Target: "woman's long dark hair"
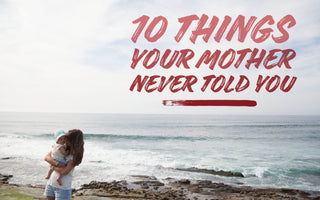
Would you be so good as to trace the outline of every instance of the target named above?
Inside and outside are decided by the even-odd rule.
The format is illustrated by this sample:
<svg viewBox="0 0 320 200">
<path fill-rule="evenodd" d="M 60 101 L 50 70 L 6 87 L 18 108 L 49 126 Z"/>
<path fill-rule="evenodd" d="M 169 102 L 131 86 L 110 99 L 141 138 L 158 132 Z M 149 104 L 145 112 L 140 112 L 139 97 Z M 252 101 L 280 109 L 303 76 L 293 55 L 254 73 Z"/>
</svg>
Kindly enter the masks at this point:
<svg viewBox="0 0 320 200">
<path fill-rule="evenodd" d="M 77 129 L 72 129 L 74 130 L 69 130 L 66 135 L 68 140 L 69 140 L 71 146 L 69 147 L 70 149 L 70 153 L 73 157 L 73 165 L 75 166 L 79 165 L 82 161 L 84 150 L 84 145 L 83 134 L 81 130 Z"/>
</svg>

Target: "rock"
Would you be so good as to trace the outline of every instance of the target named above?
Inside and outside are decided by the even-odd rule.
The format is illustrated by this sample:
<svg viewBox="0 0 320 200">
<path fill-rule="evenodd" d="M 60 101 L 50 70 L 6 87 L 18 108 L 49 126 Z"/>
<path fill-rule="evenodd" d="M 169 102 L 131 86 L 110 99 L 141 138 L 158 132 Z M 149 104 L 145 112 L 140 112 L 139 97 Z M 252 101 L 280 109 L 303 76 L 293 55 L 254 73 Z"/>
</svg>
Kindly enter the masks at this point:
<svg viewBox="0 0 320 200">
<path fill-rule="evenodd" d="M 183 194 L 179 193 L 176 191 L 170 188 L 163 189 L 159 191 L 154 190 L 150 187 L 157 187 L 164 186 L 164 184 L 156 180 L 151 180 L 149 179 L 145 181 L 133 182 L 140 185 L 140 189 L 127 188 L 129 184 L 125 182 L 121 181 L 114 181 L 110 183 L 104 182 L 97 182 L 93 181 L 88 184 L 84 184 L 81 188 L 77 190 L 74 194 L 75 198 L 80 196 L 86 199 L 85 197 L 94 196 L 115 198 L 128 199 L 162 199 L 175 200 L 173 199 L 181 200 L 185 199 Z"/>
<path fill-rule="evenodd" d="M 138 175 L 133 175 L 130 177 L 137 178 L 143 180 L 157 180 L 157 178 L 153 176 Z"/>
<path fill-rule="evenodd" d="M 12 157 L 5 157 L 1 158 L 1 160 L 8 160 L 14 158 Z"/>
<path fill-rule="evenodd" d="M 134 181 L 133 184 L 142 185 L 156 186 L 160 187 L 158 186 L 164 186 L 164 183 L 157 181 Z"/>
<path fill-rule="evenodd" d="M 186 179 L 181 179 L 183 180 L 179 180 L 178 183 L 186 185 L 188 185 L 192 182 L 190 180 Z"/>
<path fill-rule="evenodd" d="M 215 175 L 231 177 L 244 177 L 244 175 L 242 173 L 238 172 L 225 171 L 221 170 L 217 171 L 212 169 L 204 169 L 193 167 L 189 168 L 177 168 L 177 170 L 193 172 L 202 173 L 212 174 Z"/>
<path fill-rule="evenodd" d="M 155 178 L 151 178 L 143 176 L 141 178 L 145 180 L 136 181 L 134 187 L 131 186 L 135 183 L 128 181 L 122 181 L 102 182 L 92 181 L 88 184 L 84 184 L 80 189 L 73 189 L 73 200 L 98 200 L 121 199 L 125 200 L 132 199 L 160 199 L 174 200 L 197 199 L 201 200 L 208 199 L 253 199 L 262 200 L 267 199 L 280 200 L 285 199 L 289 200 L 298 199 L 320 199 L 320 192 L 318 191 L 311 192 L 284 188 L 279 189 L 273 188 L 257 188 L 248 186 L 230 185 L 222 183 L 216 183 L 209 180 L 195 180 L 183 179 L 179 180 L 171 179 L 166 179 L 165 183 L 160 182 Z M 44 186 L 20 185 L 8 184 L 8 181 L 13 175 L 4 175 L 0 174 L 0 199 L 8 199 L 4 196 L 4 191 L 14 194 L 24 195 L 28 199 L 41 199 L 43 196 Z"/>
<path fill-rule="evenodd" d="M 0 174 L 0 184 L 8 184 L 8 180 L 14 176 L 12 175 L 6 175 Z"/>
<path fill-rule="evenodd" d="M 141 184 L 141 189 L 149 189 L 149 186 L 147 184 L 143 184 L 142 186 Z"/>
</svg>

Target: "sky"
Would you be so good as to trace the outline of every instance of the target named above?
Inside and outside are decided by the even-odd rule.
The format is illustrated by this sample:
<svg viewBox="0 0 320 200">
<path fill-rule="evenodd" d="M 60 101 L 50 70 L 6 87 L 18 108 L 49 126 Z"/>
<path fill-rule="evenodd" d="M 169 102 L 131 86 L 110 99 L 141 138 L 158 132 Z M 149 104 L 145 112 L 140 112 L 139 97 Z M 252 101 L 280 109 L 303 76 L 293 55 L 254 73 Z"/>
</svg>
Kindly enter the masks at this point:
<svg viewBox="0 0 320 200">
<path fill-rule="evenodd" d="M 146 1 L 142 0 L 94 1 L 31 0 L 27 1 L 9 0 L 11 1 L 0 0 L 0 112 L 64 112 L 87 113 L 140 113 L 163 114 L 244 114 L 261 115 L 265 114 L 320 115 L 320 55 L 320 2 L 316 0 L 302 1 L 298 0 L 282 1 L 229 0 L 223 1 L 208 0 Z M 292 15 L 296 21 L 296 25 L 286 29 L 290 38 L 282 43 L 275 43 L 270 37 L 263 43 L 253 43 L 249 33 L 243 43 L 237 40 L 237 32 L 231 41 L 227 41 L 224 35 L 219 43 L 214 40 L 214 32 L 207 43 L 199 36 L 194 45 L 189 39 L 198 22 L 192 22 L 181 41 L 177 43 L 174 38 L 181 26 L 178 19 L 190 15 L 196 15 L 200 18 L 203 14 L 207 15 L 210 21 L 213 16 L 219 17 L 219 26 L 225 16 L 230 16 L 233 22 L 240 15 L 244 15 L 246 21 L 252 16 L 258 17 L 255 22 L 270 14 L 276 22 L 270 26 L 276 35 L 280 33 L 276 25 L 285 15 Z M 269 49 L 293 49 L 296 53 L 296 57 L 290 61 L 291 69 L 283 67 L 267 70 L 263 67 L 246 69 L 242 64 L 237 70 L 233 67 L 222 69 L 216 66 L 212 71 L 207 65 L 203 65 L 198 69 L 193 66 L 205 50 L 218 50 L 224 51 L 230 48 L 237 50 L 248 48 Z M 140 61 L 135 69 L 130 68 L 135 47 L 141 51 L 159 49 L 161 56 L 167 48 L 173 50 L 192 49 L 196 56 L 190 61 L 191 69 L 178 68 L 174 66 L 169 69 L 163 69 L 158 63 L 151 69 L 146 69 Z M 194 92 L 182 91 L 174 93 L 165 88 L 163 92 L 129 91 L 130 87 L 137 75 L 146 76 L 158 75 L 167 77 L 181 75 L 195 75 L 199 81 L 193 86 Z M 209 87 L 205 92 L 200 91 L 204 77 L 210 75 L 223 75 L 227 78 L 233 75 L 237 82 L 240 75 L 245 75 L 250 81 L 250 87 L 241 92 L 212 92 Z M 203 107 L 163 106 L 162 100 L 185 100 L 187 99 L 219 99 L 254 100 L 258 102 L 256 107 Z M 131 39 L 139 24 L 132 22 L 144 15 L 149 17 L 146 27 L 158 16 L 164 17 L 168 22 L 166 30 L 156 42 L 148 42 L 144 36 L 145 27 L 135 43 Z M 283 80 L 285 76 L 298 77 L 290 92 L 283 92 L 279 88 L 273 92 L 267 92 L 263 86 L 260 92 L 254 92 L 258 75 L 271 76 L 277 75 Z M 160 22 L 154 29 L 151 36 L 160 28 Z"/>
</svg>

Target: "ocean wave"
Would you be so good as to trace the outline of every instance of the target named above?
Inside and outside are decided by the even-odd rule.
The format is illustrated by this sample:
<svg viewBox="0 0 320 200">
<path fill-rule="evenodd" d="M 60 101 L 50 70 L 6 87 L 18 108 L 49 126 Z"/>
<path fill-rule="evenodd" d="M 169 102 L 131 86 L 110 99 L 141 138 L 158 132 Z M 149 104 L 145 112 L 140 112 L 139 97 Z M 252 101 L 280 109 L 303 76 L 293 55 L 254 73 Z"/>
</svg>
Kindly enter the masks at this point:
<svg viewBox="0 0 320 200">
<path fill-rule="evenodd" d="M 209 138 L 210 137 L 182 136 L 167 136 L 147 135 L 124 135 L 118 134 L 120 135 L 114 134 L 103 134 L 85 133 L 84 135 L 84 139 L 89 139 L 113 140 L 159 140 L 189 140 L 187 141 L 194 140 L 208 140 Z M 53 134 L 43 134 L 39 135 L 33 135 L 34 137 L 51 138 L 53 137 Z M 219 137 L 215 137 L 215 139 L 223 139 L 225 138 Z"/>
<path fill-rule="evenodd" d="M 170 140 L 206 140 L 209 138 L 205 137 L 197 137 L 179 136 L 164 136 L 146 135 L 124 135 L 106 134 L 84 134 L 84 138 L 87 139 L 117 139 L 124 140 L 122 139 L 129 140 Z"/>
<path fill-rule="evenodd" d="M 221 136 L 212 135 L 198 136 L 174 136 L 174 134 L 170 135 L 141 135 L 115 134 L 84 134 L 84 139 L 91 139 L 112 140 L 133 140 L 154 141 L 154 140 L 161 141 L 167 140 L 188 141 L 206 141 L 210 140 L 211 141 L 232 140 L 245 140 L 243 141 L 252 140 L 262 140 L 266 139 L 269 140 L 273 138 L 271 136 L 261 135 L 256 136 L 258 135 L 252 136 L 254 135 L 247 136 L 249 135 L 239 136 L 241 135 L 233 136 L 225 136 L 227 135 Z M 294 138 L 290 138 L 290 136 L 286 135 L 281 136 L 277 135 L 274 137 L 277 139 L 282 138 L 295 140 L 298 137 Z M 303 136 L 298 136 L 305 139 L 309 139 L 310 138 L 305 136 L 301 135 Z M 313 135 L 309 137 L 313 138 Z"/>
<path fill-rule="evenodd" d="M 222 136 L 216 135 L 190 136 L 175 136 L 174 134 L 170 135 L 171 134 L 165 135 L 140 135 L 132 134 L 134 135 L 124 134 L 106 134 L 88 133 L 84 133 L 84 139 L 91 140 L 122 140 L 155 141 L 153 140 L 162 141 L 168 140 L 173 141 L 212 141 L 231 140 L 246 141 L 253 140 L 251 141 L 269 140 L 278 139 L 295 140 L 299 139 L 308 140 L 319 139 L 320 136 L 308 135 L 309 136 L 303 135 L 298 135 L 294 137 L 290 136 L 291 135 L 283 134 L 279 135 L 279 134 L 273 136 L 267 135 L 240 135 L 242 134 L 236 135 L 229 135 L 231 136 L 224 135 Z M 35 137 L 53 138 L 53 134 L 43 134 L 41 135 L 32 135 Z"/>
<path fill-rule="evenodd" d="M 150 141 L 155 141 L 153 140 L 162 141 L 168 140 L 173 141 L 217 141 L 228 140 L 249 141 L 249 140 L 253 141 L 281 139 L 291 140 L 295 140 L 299 139 L 304 140 L 318 140 L 320 137 L 320 135 L 316 135 L 312 134 L 307 135 L 303 134 L 294 136 L 283 133 L 284 134 L 274 134 L 276 135 L 268 134 L 254 135 L 242 134 L 240 133 L 236 135 L 222 135 L 218 133 L 216 136 L 214 132 L 211 136 L 207 132 L 207 135 L 176 136 L 173 134 L 171 135 L 167 133 L 167 135 L 143 135 L 131 134 L 133 135 L 127 134 L 110 134 L 88 133 L 84 133 L 84 139 L 87 140 L 127 140 Z M 40 138 L 48 138 L 53 139 L 53 133 L 33 134 L 29 134 L 13 133 L 7 134 L 1 132 L 0 137 L 5 138 L 5 137 L 24 138 L 33 138 L 31 137 Z"/>
<path fill-rule="evenodd" d="M 302 176 L 303 175 L 309 175 L 311 176 L 320 177 L 320 172 L 319 168 L 307 168 L 305 169 L 298 168 L 294 169 L 290 169 L 289 172 L 290 175 L 294 175 L 298 176 L 298 175 Z"/>
<path fill-rule="evenodd" d="M 275 174 L 271 172 L 272 170 L 271 168 L 267 167 L 262 167 L 256 166 L 258 167 L 252 167 L 244 168 L 243 171 L 244 176 L 249 178 L 250 177 L 256 177 L 260 179 L 261 179 L 275 175 Z M 280 174 L 281 172 L 279 171 L 278 173 Z"/>
<path fill-rule="evenodd" d="M 271 123 L 255 124 L 203 124 L 199 123 L 201 124 L 180 124 L 182 125 L 176 124 L 175 124 L 169 127 L 174 128 L 290 128 L 290 127 L 295 128 L 299 128 L 314 127 L 312 128 L 320 127 L 320 124 L 294 124 L 290 123 L 286 124 L 275 124 Z M 164 126 L 162 125 L 158 125 L 160 126 L 153 126 L 153 128 L 157 127 L 160 128 Z"/>
<path fill-rule="evenodd" d="M 268 173 L 269 175 L 269 171 L 268 171 L 269 169 L 265 167 L 257 167 L 256 169 L 255 167 L 254 173 L 256 177 L 261 178 L 265 177 Z"/>
</svg>

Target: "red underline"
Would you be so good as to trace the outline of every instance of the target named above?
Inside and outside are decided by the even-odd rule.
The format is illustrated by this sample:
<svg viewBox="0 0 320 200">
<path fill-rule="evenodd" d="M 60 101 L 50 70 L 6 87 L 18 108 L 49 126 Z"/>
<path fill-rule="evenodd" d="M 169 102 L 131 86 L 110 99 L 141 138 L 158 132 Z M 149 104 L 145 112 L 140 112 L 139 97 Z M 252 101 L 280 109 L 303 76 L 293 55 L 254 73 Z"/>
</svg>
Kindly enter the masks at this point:
<svg viewBox="0 0 320 200">
<path fill-rule="evenodd" d="M 163 100 L 163 105 L 166 106 L 240 106 L 253 107 L 257 105 L 257 102 L 253 100 Z"/>
</svg>

